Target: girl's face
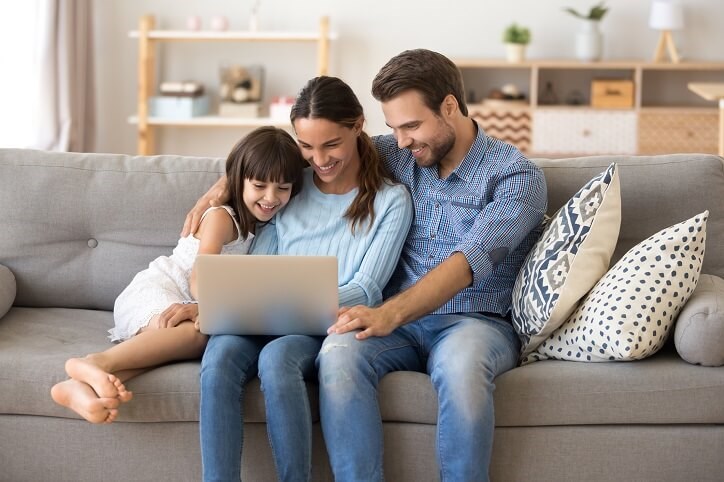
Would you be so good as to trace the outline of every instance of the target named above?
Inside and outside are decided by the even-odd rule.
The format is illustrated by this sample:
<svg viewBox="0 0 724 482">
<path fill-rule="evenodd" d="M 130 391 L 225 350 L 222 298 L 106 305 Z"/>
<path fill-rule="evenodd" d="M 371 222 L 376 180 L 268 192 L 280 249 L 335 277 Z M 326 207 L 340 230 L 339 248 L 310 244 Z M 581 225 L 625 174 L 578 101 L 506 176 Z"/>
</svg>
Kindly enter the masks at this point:
<svg viewBox="0 0 724 482">
<path fill-rule="evenodd" d="M 262 222 L 268 221 L 284 206 L 289 202 L 291 196 L 292 184 L 288 183 L 267 182 L 254 179 L 244 179 L 243 196 L 244 203 L 253 216 L 258 220 Z"/>
<path fill-rule="evenodd" d="M 359 127 L 349 128 L 325 119 L 298 118 L 294 122 L 294 128 L 302 155 L 312 168 L 321 184 L 320 188 L 324 191 L 335 192 L 345 192 L 357 186 L 357 175 L 360 165 L 359 153 L 357 147 L 357 138 L 361 130 L 361 119 Z"/>
</svg>

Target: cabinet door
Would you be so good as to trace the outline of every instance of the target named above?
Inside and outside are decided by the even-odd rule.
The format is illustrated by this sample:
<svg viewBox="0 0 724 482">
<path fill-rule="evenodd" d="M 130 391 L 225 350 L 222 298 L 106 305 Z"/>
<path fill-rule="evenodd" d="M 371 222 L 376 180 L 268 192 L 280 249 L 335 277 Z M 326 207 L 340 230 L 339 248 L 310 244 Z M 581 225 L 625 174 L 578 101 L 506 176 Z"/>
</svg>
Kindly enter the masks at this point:
<svg viewBox="0 0 724 482">
<path fill-rule="evenodd" d="M 649 155 L 671 153 L 705 153 L 716 154 L 718 147 L 718 112 L 641 112 L 640 117 L 639 146 L 640 153 Z"/>
<path fill-rule="evenodd" d="M 531 122 L 530 111 L 527 106 L 521 107 L 511 107 L 503 106 L 496 108 L 478 104 L 468 105 L 469 112 L 469 116 L 477 121 L 487 135 L 504 141 L 516 146 L 521 151 L 526 152 L 530 149 L 531 139 Z"/>
<path fill-rule="evenodd" d="M 617 111 L 582 109 L 551 109 L 541 108 L 535 110 L 533 114 L 532 152 L 543 154 L 635 154 L 637 146 L 637 120 L 635 111 Z"/>
</svg>

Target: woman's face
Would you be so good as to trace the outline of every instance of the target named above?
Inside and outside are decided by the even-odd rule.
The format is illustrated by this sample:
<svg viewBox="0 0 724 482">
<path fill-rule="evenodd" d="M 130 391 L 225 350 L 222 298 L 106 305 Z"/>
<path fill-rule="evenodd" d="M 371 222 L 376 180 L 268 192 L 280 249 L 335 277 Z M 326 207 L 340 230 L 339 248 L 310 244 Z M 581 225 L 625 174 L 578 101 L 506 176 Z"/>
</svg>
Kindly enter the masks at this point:
<svg viewBox="0 0 724 482">
<path fill-rule="evenodd" d="M 332 192 L 345 192 L 357 186 L 357 175 L 360 165 L 360 160 L 357 145 L 357 138 L 361 130 L 361 119 L 359 127 L 349 128 L 325 119 L 315 119 L 299 118 L 294 121 L 294 128 L 302 155 L 314 170 L 316 177 L 322 184 L 321 188 L 327 187 Z"/>
<path fill-rule="evenodd" d="M 267 182 L 254 179 L 244 179 L 243 194 L 242 194 L 244 203 L 253 216 L 258 220 L 262 222 L 268 221 L 284 206 L 289 202 L 292 189 L 292 183 L 287 183 Z"/>
</svg>

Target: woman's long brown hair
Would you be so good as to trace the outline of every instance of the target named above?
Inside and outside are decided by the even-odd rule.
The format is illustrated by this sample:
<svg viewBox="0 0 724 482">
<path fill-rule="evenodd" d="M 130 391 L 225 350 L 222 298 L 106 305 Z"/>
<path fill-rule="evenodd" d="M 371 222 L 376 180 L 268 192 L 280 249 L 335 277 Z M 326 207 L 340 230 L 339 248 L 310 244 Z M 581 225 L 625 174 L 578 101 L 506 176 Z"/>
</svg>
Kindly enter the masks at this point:
<svg viewBox="0 0 724 482">
<path fill-rule="evenodd" d="M 290 119 L 293 125 L 296 119 L 324 119 L 351 129 L 364 119 L 363 109 L 358 99 L 350 87 L 338 77 L 321 76 L 311 79 L 300 91 L 291 111 Z M 376 195 L 383 183 L 390 181 L 390 176 L 381 159 L 370 137 L 362 130 L 357 140 L 357 147 L 361 163 L 358 178 L 358 193 L 343 216 L 350 221 L 352 232 L 364 222 L 368 222 L 368 230 L 375 218 L 374 203 Z"/>
</svg>

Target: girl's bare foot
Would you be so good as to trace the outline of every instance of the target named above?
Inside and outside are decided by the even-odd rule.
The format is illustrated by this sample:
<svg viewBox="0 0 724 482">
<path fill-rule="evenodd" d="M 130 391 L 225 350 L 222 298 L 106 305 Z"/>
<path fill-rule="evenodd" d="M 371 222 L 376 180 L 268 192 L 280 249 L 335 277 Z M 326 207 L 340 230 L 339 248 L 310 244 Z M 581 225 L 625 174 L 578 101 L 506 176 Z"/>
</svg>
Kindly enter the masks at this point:
<svg viewBox="0 0 724 482">
<path fill-rule="evenodd" d="M 119 399 L 114 397 L 98 397 L 92 387 L 85 383 L 73 379 L 69 379 L 54 385 L 51 390 L 51 396 L 55 402 L 72 410 L 88 421 L 95 424 L 108 423 L 114 421 L 118 414 Z"/>
<path fill-rule="evenodd" d="M 118 399 L 122 402 L 126 402 L 130 401 L 133 397 L 133 393 L 127 390 L 124 384 L 113 374 L 108 375 L 110 381 L 114 384 L 118 392 Z"/>
<path fill-rule="evenodd" d="M 87 358 L 72 358 L 67 360 L 65 366 L 66 372 L 71 378 L 89 385 L 95 392 L 99 398 L 106 398 L 117 397 L 122 401 L 126 401 L 130 400 L 129 393 L 117 377 L 105 371 L 96 365 Z"/>
</svg>

